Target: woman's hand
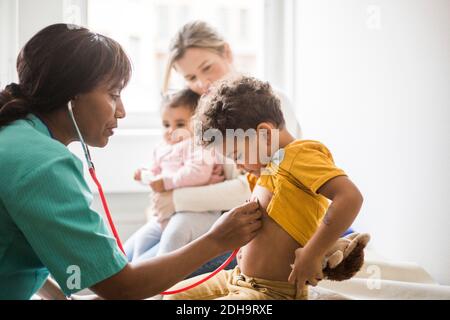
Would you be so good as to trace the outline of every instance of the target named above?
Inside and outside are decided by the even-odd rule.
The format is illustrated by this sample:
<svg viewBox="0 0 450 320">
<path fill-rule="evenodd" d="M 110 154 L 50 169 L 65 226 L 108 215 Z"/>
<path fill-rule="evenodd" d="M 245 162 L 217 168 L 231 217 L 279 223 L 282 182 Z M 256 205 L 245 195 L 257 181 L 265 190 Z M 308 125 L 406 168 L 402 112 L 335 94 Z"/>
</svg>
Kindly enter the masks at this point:
<svg viewBox="0 0 450 320">
<path fill-rule="evenodd" d="M 218 164 L 214 165 L 210 180 L 209 179 L 208 185 L 211 184 L 215 184 L 221 182 L 223 182 L 225 179 L 224 170 L 222 165 L 216 165 Z"/>
<path fill-rule="evenodd" d="M 258 202 L 252 201 L 254 202 L 249 202 L 235 208 L 223 214 L 209 230 L 208 235 L 223 251 L 233 250 L 245 245 L 246 244 L 255 237 L 262 225 L 261 218 L 264 209 L 261 208 Z"/>
<path fill-rule="evenodd" d="M 169 192 L 156 193 L 152 193 L 150 197 L 151 197 L 150 202 L 150 209 L 153 215 L 160 217 L 162 220 L 165 217 L 170 217 L 174 212 L 175 214 L 175 209 L 173 201 L 173 191 L 167 191 Z"/>
<path fill-rule="evenodd" d="M 288 279 L 289 282 L 296 285 L 299 292 L 302 290 L 305 284 L 316 286 L 319 281 L 323 279 L 323 275 L 322 268 L 323 257 L 316 255 L 312 254 L 308 254 L 308 251 L 303 248 L 300 248 L 295 251 L 295 261 L 293 265 L 291 265 L 293 269 Z"/>
</svg>

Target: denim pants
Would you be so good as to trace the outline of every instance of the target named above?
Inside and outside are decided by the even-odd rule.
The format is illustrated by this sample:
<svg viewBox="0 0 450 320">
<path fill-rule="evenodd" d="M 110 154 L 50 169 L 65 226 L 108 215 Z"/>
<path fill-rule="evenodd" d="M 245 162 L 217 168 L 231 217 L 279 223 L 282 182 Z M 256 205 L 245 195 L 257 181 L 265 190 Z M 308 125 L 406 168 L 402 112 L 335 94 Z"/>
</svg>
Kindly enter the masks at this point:
<svg viewBox="0 0 450 320">
<path fill-rule="evenodd" d="M 125 242 L 124 249 L 129 261 L 135 262 L 145 260 L 157 256 L 165 254 L 180 248 L 196 239 L 207 232 L 220 216 L 220 212 L 181 212 L 173 215 L 164 230 L 156 220 L 151 220 L 137 231 Z"/>
</svg>

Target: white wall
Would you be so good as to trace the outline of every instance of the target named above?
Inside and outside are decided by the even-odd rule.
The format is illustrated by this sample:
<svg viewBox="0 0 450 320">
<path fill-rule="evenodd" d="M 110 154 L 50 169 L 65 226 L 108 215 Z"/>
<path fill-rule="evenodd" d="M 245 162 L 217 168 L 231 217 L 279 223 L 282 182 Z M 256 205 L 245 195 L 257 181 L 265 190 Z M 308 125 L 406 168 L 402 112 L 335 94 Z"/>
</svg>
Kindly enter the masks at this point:
<svg viewBox="0 0 450 320">
<path fill-rule="evenodd" d="M 86 0 L 14 0 L 18 2 L 18 15 L 19 47 L 21 48 L 33 35 L 46 26 L 56 23 L 70 23 L 85 24 L 85 16 L 83 10 L 86 10 Z"/>
<path fill-rule="evenodd" d="M 150 165 L 151 153 L 154 148 L 161 140 L 161 134 L 159 129 L 138 130 L 128 129 L 123 130 L 118 130 L 114 136 L 110 138 L 107 147 L 101 149 L 97 148 L 90 148 L 90 152 L 95 166 L 98 177 L 103 186 L 104 191 L 108 193 L 147 192 L 148 188 L 138 183 L 133 180 L 134 171 L 138 168 L 147 167 Z M 69 145 L 69 149 L 85 162 L 80 143 L 76 142 Z M 96 193 L 96 187 L 89 175 L 85 165 L 85 177 L 92 190 Z"/>
<path fill-rule="evenodd" d="M 441 283 L 450 284 L 450 211 L 448 202 L 450 177 L 450 87 L 450 0 L 339 0 L 301 0 L 296 2 L 296 86 L 295 99 L 305 136 L 325 142 L 333 152 L 336 160 L 349 174 L 365 195 L 364 207 L 356 223 L 357 229 L 371 232 L 375 249 L 388 258 L 416 262 L 423 266 Z"/>
<path fill-rule="evenodd" d="M 18 2 L 19 14 L 19 44 L 20 48 L 35 34 L 40 30 L 48 25 L 59 22 L 63 22 L 63 1 L 59 0 L 46 0 L 42 1 L 28 0 L 19 0 Z M 38 14 L 39 18 L 36 18 Z"/>
</svg>

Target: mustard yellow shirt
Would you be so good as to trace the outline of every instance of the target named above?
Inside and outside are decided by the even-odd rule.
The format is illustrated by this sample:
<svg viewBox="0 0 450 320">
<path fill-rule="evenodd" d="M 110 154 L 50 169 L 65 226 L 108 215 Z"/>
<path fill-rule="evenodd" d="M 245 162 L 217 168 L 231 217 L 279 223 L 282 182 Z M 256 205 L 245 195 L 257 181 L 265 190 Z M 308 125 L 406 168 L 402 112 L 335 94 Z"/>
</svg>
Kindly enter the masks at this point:
<svg viewBox="0 0 450 320">
<path fill-rule="evenodd" d="M 344 171 L 336 167 L 330 151 L 320 142 L 309 140 L 295 140 L 284 148 L 279 150 L 272 158 L 271 162 L 263 171 L 256 183 L 272 192 L 273 196 L 267 208 L 268 215 L 302 246 L 310 239 L 318 227 L 329 205 L 329 200 L 316 191 L 328 181 L 334 177 L 346 175 Z M 250 185 L 254 184 L 255 178 L 248 177 Z"/>
</svg>

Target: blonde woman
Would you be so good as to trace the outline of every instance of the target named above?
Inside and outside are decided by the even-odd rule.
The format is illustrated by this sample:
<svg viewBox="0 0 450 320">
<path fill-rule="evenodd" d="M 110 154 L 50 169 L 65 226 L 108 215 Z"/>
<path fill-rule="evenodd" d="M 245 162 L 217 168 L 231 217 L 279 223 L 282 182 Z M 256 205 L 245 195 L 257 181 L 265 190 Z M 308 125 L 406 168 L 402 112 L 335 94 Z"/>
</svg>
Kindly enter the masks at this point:
<svg viewBox="0 0 450 320">
<path fill-rule="evenodd" d="M 232 75 L 238 73 L 233 63 L 233 54 L 230 46 L 214 28 L 202 21 L 194 21 L 183 26 L 174 37 L 170 45 L 170 53 L 163 85 L 163 93 L 167 92 L 172 71 L 179 73 L 185 80 L 188 87 L 200 95 L 206 93 L 211 84 L 216 81 Z M 151 206 L 152 210 L 164 215 L 176 212 L 183 212 L 183 214 L 175 214 L 172 219 L 173 223 L 179 223 L 179 219 L 183 220 L 182 224 L 194 223 L 195 213 L 216 210 L 224 211 L 237 206 L 249 199 L 251 194 L 246 177 L 240 174 L 232 162 L 224 167 L 225 181 L 212 185 L 178 189 L 168 192 L 154 194 Z M 300 128 L 290 104 L 286 97 L 278 92 L 280 98 L 282 102 L 282 110 L 287 120 L 287 127 L 298 139 L 300 135 Z M 222 256 L 214 260 L 195 274 L 211 271 L 223 261 L 226 256 Z"/>
</svg>

